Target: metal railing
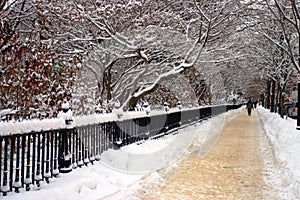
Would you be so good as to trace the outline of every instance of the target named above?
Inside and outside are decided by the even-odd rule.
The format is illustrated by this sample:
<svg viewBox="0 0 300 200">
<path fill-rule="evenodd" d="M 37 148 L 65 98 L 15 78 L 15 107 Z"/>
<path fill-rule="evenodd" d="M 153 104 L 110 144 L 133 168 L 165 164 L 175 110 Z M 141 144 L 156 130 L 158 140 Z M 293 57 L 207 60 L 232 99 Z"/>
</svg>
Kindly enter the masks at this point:
<svg viewBox="0 0 300 200">
<path fill-rule="evenodd" d="M 241 105 L 223 105 L 218 106 L 176 111 L 159 115 L 149 115 L 144 117 L 132 119 L 126 119 L 117 121 L 101 123 L 71 128 L 62 129 L 0 136 L 1 145 L 0 146 L 0 184 L 2 195 L 6 196 L 8 192 L 16 191 L 17 193 L 23 190 L 29 191 L 33 188 L 39 189 L 42 182 L 49 183 L 49 179 L 57 176 L 61 173 L 66 173 L 76 168 L 100 160 L 101 153 L 111 148 L 116 149 L 129 144 L 150 138 L 160 137 L 180 128 L 200 121 L 225 112 L 232 109 L 237 109 Z"/>
</svg>

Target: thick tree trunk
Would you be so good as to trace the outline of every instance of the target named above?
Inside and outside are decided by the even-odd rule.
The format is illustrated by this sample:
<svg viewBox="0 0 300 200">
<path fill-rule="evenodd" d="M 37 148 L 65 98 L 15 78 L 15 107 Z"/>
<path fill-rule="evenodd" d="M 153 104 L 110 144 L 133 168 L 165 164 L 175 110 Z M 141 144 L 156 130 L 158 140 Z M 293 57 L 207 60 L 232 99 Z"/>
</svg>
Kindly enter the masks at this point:
<svg viewBox="0 0 300 200">
<path fill-rule="evenodd" d="M 102 82 L 102 86 L 101 97 L 106 96 L 107 101 L 111 100 L 112 98 L 112 91 L 111 84 L 112 86 L 111 81 L 111 75 L 109 70 L 108 72 L 104 73 L 103 79 Z"/>
</svg>

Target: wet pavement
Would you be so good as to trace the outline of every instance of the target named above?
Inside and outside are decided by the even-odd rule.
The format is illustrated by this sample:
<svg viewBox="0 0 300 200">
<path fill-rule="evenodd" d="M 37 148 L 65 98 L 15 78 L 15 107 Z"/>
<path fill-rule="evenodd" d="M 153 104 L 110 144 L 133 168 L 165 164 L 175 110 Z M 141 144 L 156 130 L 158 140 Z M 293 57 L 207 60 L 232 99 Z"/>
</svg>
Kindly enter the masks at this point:
<svg viewBox="0 0 300 200">
<path fill-rule="evenodd" d="M 262 131 L 258 131 L 259 123 L 255 110 L 250 118 L 244 109 L 237 117 L 226 123 L 215 144 L 209 153 L 204 157 L 199 154 L 198 147 L 191 147 L 190 154 L 183 158 L 174 171 L 162 175 L 166 181 L 162 184 L 154 185 L 138 192 L 140 199 L 150 200 L 159 199 L 172 200 L 176 199 L 185 200 L 195 199 L 212 200 L 225 200 L 230 199 L 235 200 L 239 199 L 243 200 L 262 199 L 276 199 L 271 187 L 265 184 L 263 174 L 265 170 L 262 155 L 261 145 L 263 141 L 263 136 Z"/>
</svg>

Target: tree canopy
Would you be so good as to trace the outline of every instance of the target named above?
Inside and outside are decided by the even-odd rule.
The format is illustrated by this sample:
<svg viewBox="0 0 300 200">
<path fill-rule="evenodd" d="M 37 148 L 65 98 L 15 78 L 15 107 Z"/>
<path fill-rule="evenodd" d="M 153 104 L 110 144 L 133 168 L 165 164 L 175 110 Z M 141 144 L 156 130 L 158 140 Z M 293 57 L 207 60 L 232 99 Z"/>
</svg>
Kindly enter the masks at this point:
<svg viewBox="0 0 300 200">
<path fill-rule="evenodd" d="M 116 0 L 73 0 L 64 2 L 39 0 L 30 1 L 24 0 L 5 0 L 0 2 L 0 89 L 1 93 L 0 102 L 1 108 L 17 108 L 23 116 L 44 114 L 50 117 L 56 116 L 59 105 L 63 99 L 71 100 L 75 114 L 91 114 L 96 105 L 108 109 L 114 107 L 125 110 L 132 108 L 143 101 L 147 101 L 154 106 L 168 102 L 174 104 L 179 101 L 185 104 L 220 103 L 232 92 L 256 96 L 265 91 L 265 83 L 271 80 L 283 83 L 282 88 L 283 91 L 294 71 L 299 69 L 299 4 L 295 1 L 278 1 L 194 0 L 132 0 L 128 1 Z"/>
</svg>

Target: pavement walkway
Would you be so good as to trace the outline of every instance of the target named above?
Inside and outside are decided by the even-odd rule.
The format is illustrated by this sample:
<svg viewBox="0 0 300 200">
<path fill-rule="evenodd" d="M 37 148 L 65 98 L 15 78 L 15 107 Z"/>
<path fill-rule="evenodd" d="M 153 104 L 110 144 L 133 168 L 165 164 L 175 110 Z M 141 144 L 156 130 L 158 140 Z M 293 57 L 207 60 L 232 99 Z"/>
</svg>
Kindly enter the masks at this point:
<svg viewBox="0 0 300 200">
<path fill-rule="evenodd" d="M 215 145 L 206 157 L 201 157 L 193 152 L 180 162 L 178 167 L 174 173 L 167 175 L 165 184 L 157 187 L 153 187 L 152 191 L 147 191 L 147 194 L 140 193 L 140 198 L 146 200 L 155 199 L 174 200 L 178 199 L 183 200 L 188 199 L 219 200 L 227 200 L 270 199 L 275 200 L 270 187 L 265 184 L 263 176 L 264 166 L 261 154 L 262 152 L 260 147 L 263 136 L 262 131 L 258 131 L 259 121 L 255 109 L 252 113 L 252 116 L 248 116 L 245 109 L 235 118 L 225 125 Z"/>
</svg>

